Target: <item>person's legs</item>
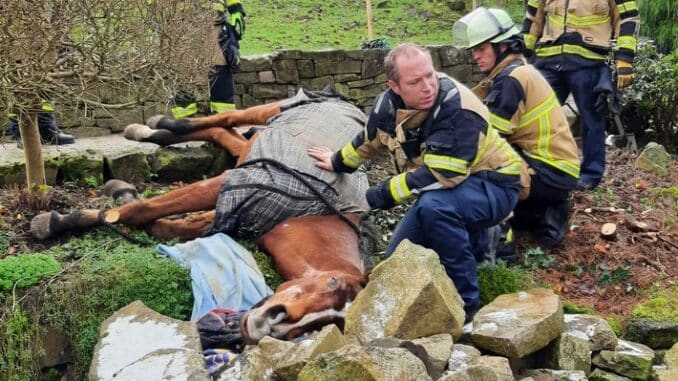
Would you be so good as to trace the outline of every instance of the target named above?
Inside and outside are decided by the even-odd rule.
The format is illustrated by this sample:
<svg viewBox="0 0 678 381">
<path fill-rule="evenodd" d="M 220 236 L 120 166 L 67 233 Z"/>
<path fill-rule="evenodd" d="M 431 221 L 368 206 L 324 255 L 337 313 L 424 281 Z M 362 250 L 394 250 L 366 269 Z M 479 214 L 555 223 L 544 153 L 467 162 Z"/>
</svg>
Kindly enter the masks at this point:
<svg viewBox="0 0 678 381">
<path fill-rule="evenodd" d="M 442 264 L 464 301 L 467 315 L 472 316 L 479 307 L 479 287 L 477 278 L 475 254 L 484 251 L 487 241 L 485 233 L 486 229 L 497 224 L 510 213 L 517 201 L 517 190 L 500 187 L 473 176 L 454 188 L 424 192 L 412 207 L 395 230 L 387 251 L 389 257 L 400 242 L 406 238 L 413 242 L 434 250 L 439 256 Z"/>
<path fill-rule="evenodd" d="M 564 105 L 565 101 L 570 93 L 570 89 L 568 85 L 565 80 L 565 73 L 561 71 L 557 71 L 552 69 L 546 68 L 540 68 L 539 71 L 544 77 L 550 85 L 554 91 L 561 105 Z"/>
<path fill-rule="evenodd" d="M 210 108 L 213 113 L 217 113 L 237 108 L 234 102 L 235 91 L 233 76 L 230 66 L 214 66 L 209 74 L 210 90 Z"/>
<path fill-rule="evenodd" d="M 605 115 L 597 112 L 594 107 L 597 95 L 593 91 L 595 84 L 599 81 L 600 67 L 585 68 L 567 73 L 566 81 L 571 90 L 581 117 L 582 131 L 582 150 L 583 156 L 581 166 L 581 174 L 578 187 L 585 190 L 595 188 L 601 180 L 604 174 L 605 164 Z"/>
<path fill-rule="evenodd" d="M 539 243 L 547 247 L 554 247 L 561 243 L 569 229 L 569 220 L 571 203 L 569 197 L 569 191 L 552 187 L 546 184 L 537 176 L 532 176 L 530 193 L 528 201 L 530 205 L 535 213 L 536 218 L 533 230 Z"/>
<path fill-rule="evenodd" d="M 43 144 L 47 144 L 62 145 L 75 143 L 75 139 L 72 135 L 64 133 L 60 130 L 57 124 L 55 115 L 53 111 L 43 111 L 38 113 L 38 128 Z"/>
</svg>

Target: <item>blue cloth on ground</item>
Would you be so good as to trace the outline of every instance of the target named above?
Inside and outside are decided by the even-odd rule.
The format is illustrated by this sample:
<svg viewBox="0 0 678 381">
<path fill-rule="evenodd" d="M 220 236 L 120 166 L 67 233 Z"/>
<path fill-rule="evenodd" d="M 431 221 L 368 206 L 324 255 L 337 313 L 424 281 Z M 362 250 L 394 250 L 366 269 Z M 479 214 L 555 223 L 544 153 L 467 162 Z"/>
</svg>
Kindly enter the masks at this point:
<svg viewBox="0 0 678 381">
<path fill-rule="evenodd" d="M 157 244 L 157 250 L 161 253 L 180 262 L 185 267 L 189 268 L 192 284 L 194 303 L 191 320 L 195 321 L 212 309 L 220 307 L 228 308 L 238 311 L 250 309 L 256 303 L 273 292 L 266 284 L 263 276 L 250 252 L 224 233 L 219 233 L 211 236 L 199 238 L 172 246 Z"/>
</svg>

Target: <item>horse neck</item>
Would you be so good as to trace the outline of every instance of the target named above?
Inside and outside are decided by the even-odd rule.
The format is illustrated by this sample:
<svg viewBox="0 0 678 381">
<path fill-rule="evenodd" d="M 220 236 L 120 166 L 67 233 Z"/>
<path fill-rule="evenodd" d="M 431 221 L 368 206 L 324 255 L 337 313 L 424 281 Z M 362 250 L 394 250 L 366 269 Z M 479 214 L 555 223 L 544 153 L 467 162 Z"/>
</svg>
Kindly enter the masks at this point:
<svg viewBox="0 0 678 381">
<path fill-rule="evenodd" d="M 324 272 L 333 271 L 358 276 L 364 276 L 364 270 L 359 249 L 359 238 L 350 226 L 335 215 L 324 215 L 293 218 L 284 221 L 262 236 L 257 242 L 259 246 L 271 256 L 280 275 L 286 280 L 308 277 Z"/>
</svg>

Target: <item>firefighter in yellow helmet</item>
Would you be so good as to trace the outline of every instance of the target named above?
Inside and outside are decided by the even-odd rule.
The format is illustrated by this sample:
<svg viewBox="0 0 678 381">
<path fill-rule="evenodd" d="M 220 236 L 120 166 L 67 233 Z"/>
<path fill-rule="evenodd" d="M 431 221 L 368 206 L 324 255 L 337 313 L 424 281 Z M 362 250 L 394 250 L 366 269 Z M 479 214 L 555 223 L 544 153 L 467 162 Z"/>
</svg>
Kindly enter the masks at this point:
<svg viewBox="0 0 678 381">
<path fill-rule="evenodd" d="M 515 150 L 490 127 L 488 110 L 469 89 L 457 81 L 434 70 L 431 56 L 427 50 L 412 44 L 402 44 L 390 51 L 384 63 L 389 88 L 377 97 L 364 130 L 337 152 L 321 147 L 312 147 L 308 151 L 320 168 L 341 172 L 352 172 L 379 151 L 388 151 L 398 174 L 368 189 L 365 196 L 370 207 L 385 210 L 412 198 L 417 198 L 395 230 L 386 252 L 389 257 L 401 241 L 406 239 L 435 251 L 464 301 L 467 320 L 471 318 L 479 306 L 479 287 L 476 270 L 476 259 L 486 251 L 488 242 L 487 230 L 505 218 L 515 206 L 520 188 L 529 186 L 529 181 L 524 164 Z"/>
<path fill-rule="evenodd" d="M 211 59 L 213 66 L 208 75 L 210 86 L 210 111 L 215 113 L 237 108 L 234 101 L 235 89 L 233 77 L 233 72 L 237 70 L 240 62 L 239 43 L 245 33 L 245 18 L 246 14 L 240 0 L 218 0 L 211 3 L 211 8 L 217 12 L 217 17 L 213 26 L 211 36 L 212 41 L 215 45 Z M 194 95 L 180 90 L 173 100 L 174 105 L 171 110 L 173 117 L 179 119 L 192 116 L 197 113 L 197 105 Z"/>
<path fill-rule="evenodd" d="M 538 240 L 542 245 L 551 247 L 560 243 L 568 230 L 568 221 L 570 205 L 568 193 L 576 187 L 580 171 L 577 147 L 556 96 L 546 80 L 533 66 L 526 63 L 522 55 L 524 47 L 522 38 L 510 17 L 504 10 L 479 7 L 456 22 L 453 28 L 455 44 L 470 48 L 481 72 L 487 76 L 472 90 L 489 108 L 491 126 L 510 142 L 530 167 L 531 183 L 529 195 L 524 195 L 515 210 L 514 225 L 535 231 Z"/>
<path fill-rule="evenodd" d="M 605 163 L 605 124 L 607 88 L 612 89 L 611 81 L 615 79 L 619 90 L 633 83 L 633 64 L 640 20 L 636 2 L 632 0 L 528 0 L 526 6 L 526 14 L 522 29 L 528 51 L 534 55 L 534 64 L 552 86 L 562 104 L 571 92 L 581 116 L 582 126 L 582 146 L 583 156 L 581 164 L 582 171 L 578 186 L 582 190 L 592 189 L 596 187 L 604 175 Z M 612 78 L 605 62 L 616 40 L 616 46 L 613 53 L 617 77 Z"/>
</svg>

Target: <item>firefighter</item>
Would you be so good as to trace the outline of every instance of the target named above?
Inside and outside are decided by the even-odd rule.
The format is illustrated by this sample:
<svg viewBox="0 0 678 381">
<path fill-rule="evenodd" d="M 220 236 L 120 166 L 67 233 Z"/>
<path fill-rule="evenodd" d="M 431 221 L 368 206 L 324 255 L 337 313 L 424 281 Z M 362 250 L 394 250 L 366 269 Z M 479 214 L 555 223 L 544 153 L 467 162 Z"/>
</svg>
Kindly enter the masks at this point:
<svg viewBox="0 0 678 381">
<path fill-rule="evenodd" d="M 67 134 L 61 131 L 56 122 L 55 111 L 54 105 L 50 102 L 43 99 L 41 102 L 41 109 L 38 113 L 37 120 L 38 128 L 40 137 L 43 144 L 58 145 L 72 144 L 76 142 L 73 135 Z M 19 148 L 23 148 L 23 145 L 20 133 L 18 119 L 16 114 L 10 113 L 8 120 L 8 128 L 12 136 L 12 139 L 16 141 Z"/>
<path fill-rule="evenodd" d="M 392 49 L 384 60 L 389 89 L 375 99 L 374 106 L 364 130 L 340 150 L 334 153 L 325 147 L 312 147 L 307 151 L 320 168 L 341 172 L 352 172 L 381 149 L 388 149 L 398 174 L 379 184 L 371 187 L 365 195 L 370 208 L 389 209 L 413 197 L 418 197 L 396 228 L 386 251 L 386 256 L 390 256 L 401 241 L 406 239 L 435 251 L 464 301 L 467 320 L 471 319 L 479 305 L 479 287 L 476 270 L 476 255 L 485 251 L 488 243 L 487 230 L 509 215 L 518 200 L 520 188 L 529 186 L 529 177 L 519 155 L 490 127 L 488 110 L 468 88 L 455 80 L 434 70 L 431 57 L 428 51 L 416 45 L 405 44 Z"/>
<path fill-rule="evenodd" d="M 611 74 L 605 62 L 612 48 L 612 42 L 617 40 L 613 55 L 617 74 L 616 83 L 620 90 L 633 83 L 633 63 L 639 26 L 639 15 L 635 0 L 528 0 L 526 8 L 526 15 L 522 29 L 529 54 L 534 54 L 534 63 L 551 85 L 562 105 L 571 92 L 582 119 L 582 147 L 581 176 L 578 182 L 578 189 L 587 190 L 597 187 L 604 174 L 605 164 L 605 114 L 606 94 L 596 90 L 596 85 Z"/>
<path fill-rule="evenodd" d="M 519 228 L 527 228 L 535 231 L 537 239 L 544 246 L 551 247 L 560 244 L 568 230 L 570 205 L 569 192 L 576 188 L 580 170 L 577 147 L 564 114 L 552 89 L 544 78 L 532 65 L 528 65 L 522 55 L 524 48 L 522 37 L 508 14 L 504 10 L 479 7 L 455 23 L 453 28 L 455 44 L 472 49 L 473 56 L 481 72 L 487 76 L 472 90 L 483 100 L 490 112 L 490 124 L 497 131 L 519 152 L 530 168 L 531 183 L 529 195 L 524 195 L 516 208 L 513 223 Z"/>
<path fill-rule="evenodd" d="M 224 0 L 212 3 L 212 7 L 218 14 L 212 29 L 211 38 L 215 45 L 212 50 L 213 54 L 211 59 L 213 66 L 208 75 L 210 87 L 210 109 L 213 114 L 237 108 L 234 101 L 235 91 L 233 72 L 238 68 L 240 60 L 239 43 L 245 33 L 245 18 L 246 14 L 240 0 Z M 173 100 L 174 106 L 170 109 L 174 119 L 179 119 L 192 116 L 197 113 L 197 106 L 195 97 L 191 94 L 180 90 Z"/>
</svg>

